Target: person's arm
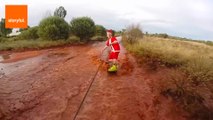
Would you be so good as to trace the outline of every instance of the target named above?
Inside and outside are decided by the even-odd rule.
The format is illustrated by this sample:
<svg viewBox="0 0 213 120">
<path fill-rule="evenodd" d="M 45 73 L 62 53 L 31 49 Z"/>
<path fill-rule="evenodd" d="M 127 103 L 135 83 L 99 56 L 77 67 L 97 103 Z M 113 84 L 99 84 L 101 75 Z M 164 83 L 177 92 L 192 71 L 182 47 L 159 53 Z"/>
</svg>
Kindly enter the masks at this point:
<svg viewBox="0 0 213 120">
<path fill-rule="evenodd" d="M 101 51 L 101 55 L 105 49 L 107 49 L 108 46 L 105 46 Z"/>
<path fill-rule="evenodd" d="M 105 46 L 102 51 L 103 51 L 109 46 Z"/>
<path fill-rule="evenodd" d="M 117 40 L 111 43 L 112 44 L 117 44 L 119 42 Z"/>
<path fill-rule="evenodd" d="M 113 42 L 111 42 L 111 45 L 116 44 L 118 44 L 119 43 L 116 38 L 113 38 Z"/>
</svg>

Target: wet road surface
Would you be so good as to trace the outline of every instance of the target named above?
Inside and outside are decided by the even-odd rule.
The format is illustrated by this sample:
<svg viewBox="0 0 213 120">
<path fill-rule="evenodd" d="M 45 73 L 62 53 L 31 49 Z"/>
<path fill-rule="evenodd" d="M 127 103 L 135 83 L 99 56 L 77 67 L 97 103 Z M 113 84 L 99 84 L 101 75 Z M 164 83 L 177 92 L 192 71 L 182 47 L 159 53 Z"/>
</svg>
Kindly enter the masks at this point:
<svg viewBox="0 0 213 120">
<path fill-rule="evenodd" d="M 103 63 L 98 71 L 98 68 L 101 62 L 98 58 L 101 49 L 104 45 L 104 43 L 96 43 L 91 45 L 76 46 L 43 50 L 12 53 L 8 53 L 1 57 L 1 61 L 0 65 L 1 69 L 0 84 L 0 120 L 72 120 L 76 114 L 77 110 L 80 110 L 76 117 L 76 120 L 184 120 L 185 113 L 171 100 L 164 97 L 154 90 L 152 83 L 152 77 L 146 75 L 146 72 L 140 67 L 137 64 L 134 57 L 127 53 L 123 47 L 119 57 L 119 71 L 115 74 L 110 74 L 106 72 L 107 68 Z M 79 107 L 86 92 L 93 78 L 95 78 L 93 83 L 80 109 Z M 93 75 L 97 72 L 96 76 Z"/>
</svg>

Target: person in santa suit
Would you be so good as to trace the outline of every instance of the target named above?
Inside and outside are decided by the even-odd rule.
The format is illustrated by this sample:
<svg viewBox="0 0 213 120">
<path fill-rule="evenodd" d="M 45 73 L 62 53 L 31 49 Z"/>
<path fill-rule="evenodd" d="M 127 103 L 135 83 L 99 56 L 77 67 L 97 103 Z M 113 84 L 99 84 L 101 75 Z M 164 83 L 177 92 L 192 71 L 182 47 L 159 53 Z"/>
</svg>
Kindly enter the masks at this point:
<svg viewBox="0 0 213 120">
<path fill-rule="evenodd" d="M 119 43 L 116 38 L 116 37 L 113 36 L 113 30 L 107 30 L 106 33 L 107 31 L 107 36 L 108 40 L 106 41 L 106 45 L 102 51 L 103 52 L 106 48 L 110 47 L 110 51 L 109 53 L 108 60 L 111 64 L 110 63 L 110 68 L 108 70 L 109 72 L 113 72 L 117 71 L 118 59 L 118 58 L 120 51 L 120 47 Z"/>
</svg>

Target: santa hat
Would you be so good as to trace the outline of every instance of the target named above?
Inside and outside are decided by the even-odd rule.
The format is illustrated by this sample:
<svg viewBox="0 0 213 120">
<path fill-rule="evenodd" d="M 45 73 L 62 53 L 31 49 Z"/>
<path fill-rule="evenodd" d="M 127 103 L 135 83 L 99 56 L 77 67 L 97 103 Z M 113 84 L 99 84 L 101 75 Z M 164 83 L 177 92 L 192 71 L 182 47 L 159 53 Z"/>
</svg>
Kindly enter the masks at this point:
<svg viewBox="0 0 213 120">
<path fill-rule="evenodd" d="M 110 33 L 113 34 L 113 30 L 111 29 L 106 31 Z"/>
</svg>

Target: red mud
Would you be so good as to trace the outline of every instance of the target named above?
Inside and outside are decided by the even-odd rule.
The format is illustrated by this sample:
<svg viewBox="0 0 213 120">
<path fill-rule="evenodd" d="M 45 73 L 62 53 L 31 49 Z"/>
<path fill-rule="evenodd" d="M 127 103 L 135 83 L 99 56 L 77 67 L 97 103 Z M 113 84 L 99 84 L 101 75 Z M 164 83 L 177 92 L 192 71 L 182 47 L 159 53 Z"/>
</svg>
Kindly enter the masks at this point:
<svg viewBox="0 0 213 120">
<path fill-rule="evenodd" d="M 57 48 L 48 50 L 34 51 L 24 52 L 11 54 L 12 58 L 4 61 L 0 65 L 10 65 L 4 69 L 11 70 L 18 64 L 22 69 L 12 72 L 0 79 L 0 119 L 3 120 L 72 120 L 87 90 L 89 85 L 93 78 L 101 62 L 98 57 L 99 51 L 103 46 L 103 42 L 86 46 L 77 46 L 61 48 Z M 122 48 L 119 58 L 119 71 L 115 74 L 108 74 L 106 71 L 108 65 L 103 63 L 88 94 L 78 115 L 76 120 L 184 120 L 186 115 L 178 105 L 177 105 L 171 100 L 164 97 L 152 86 L 153 78 L 158 79 L 146 74 L 145 70 L 138 66 L 134 58 L 130 55 Z"/>
<path fill-rule="evenodd" d="M 2 63 L 7 63 L 16 62 L 20 60 L 23 60 L 29 58 L 35 57 L 41 54 L 41 51 L 29 51 L 25 52 L 22 52 L 14 54 L 11 55 L 9 59 L 6 59 L 1 62 Z"/>
</svg>

